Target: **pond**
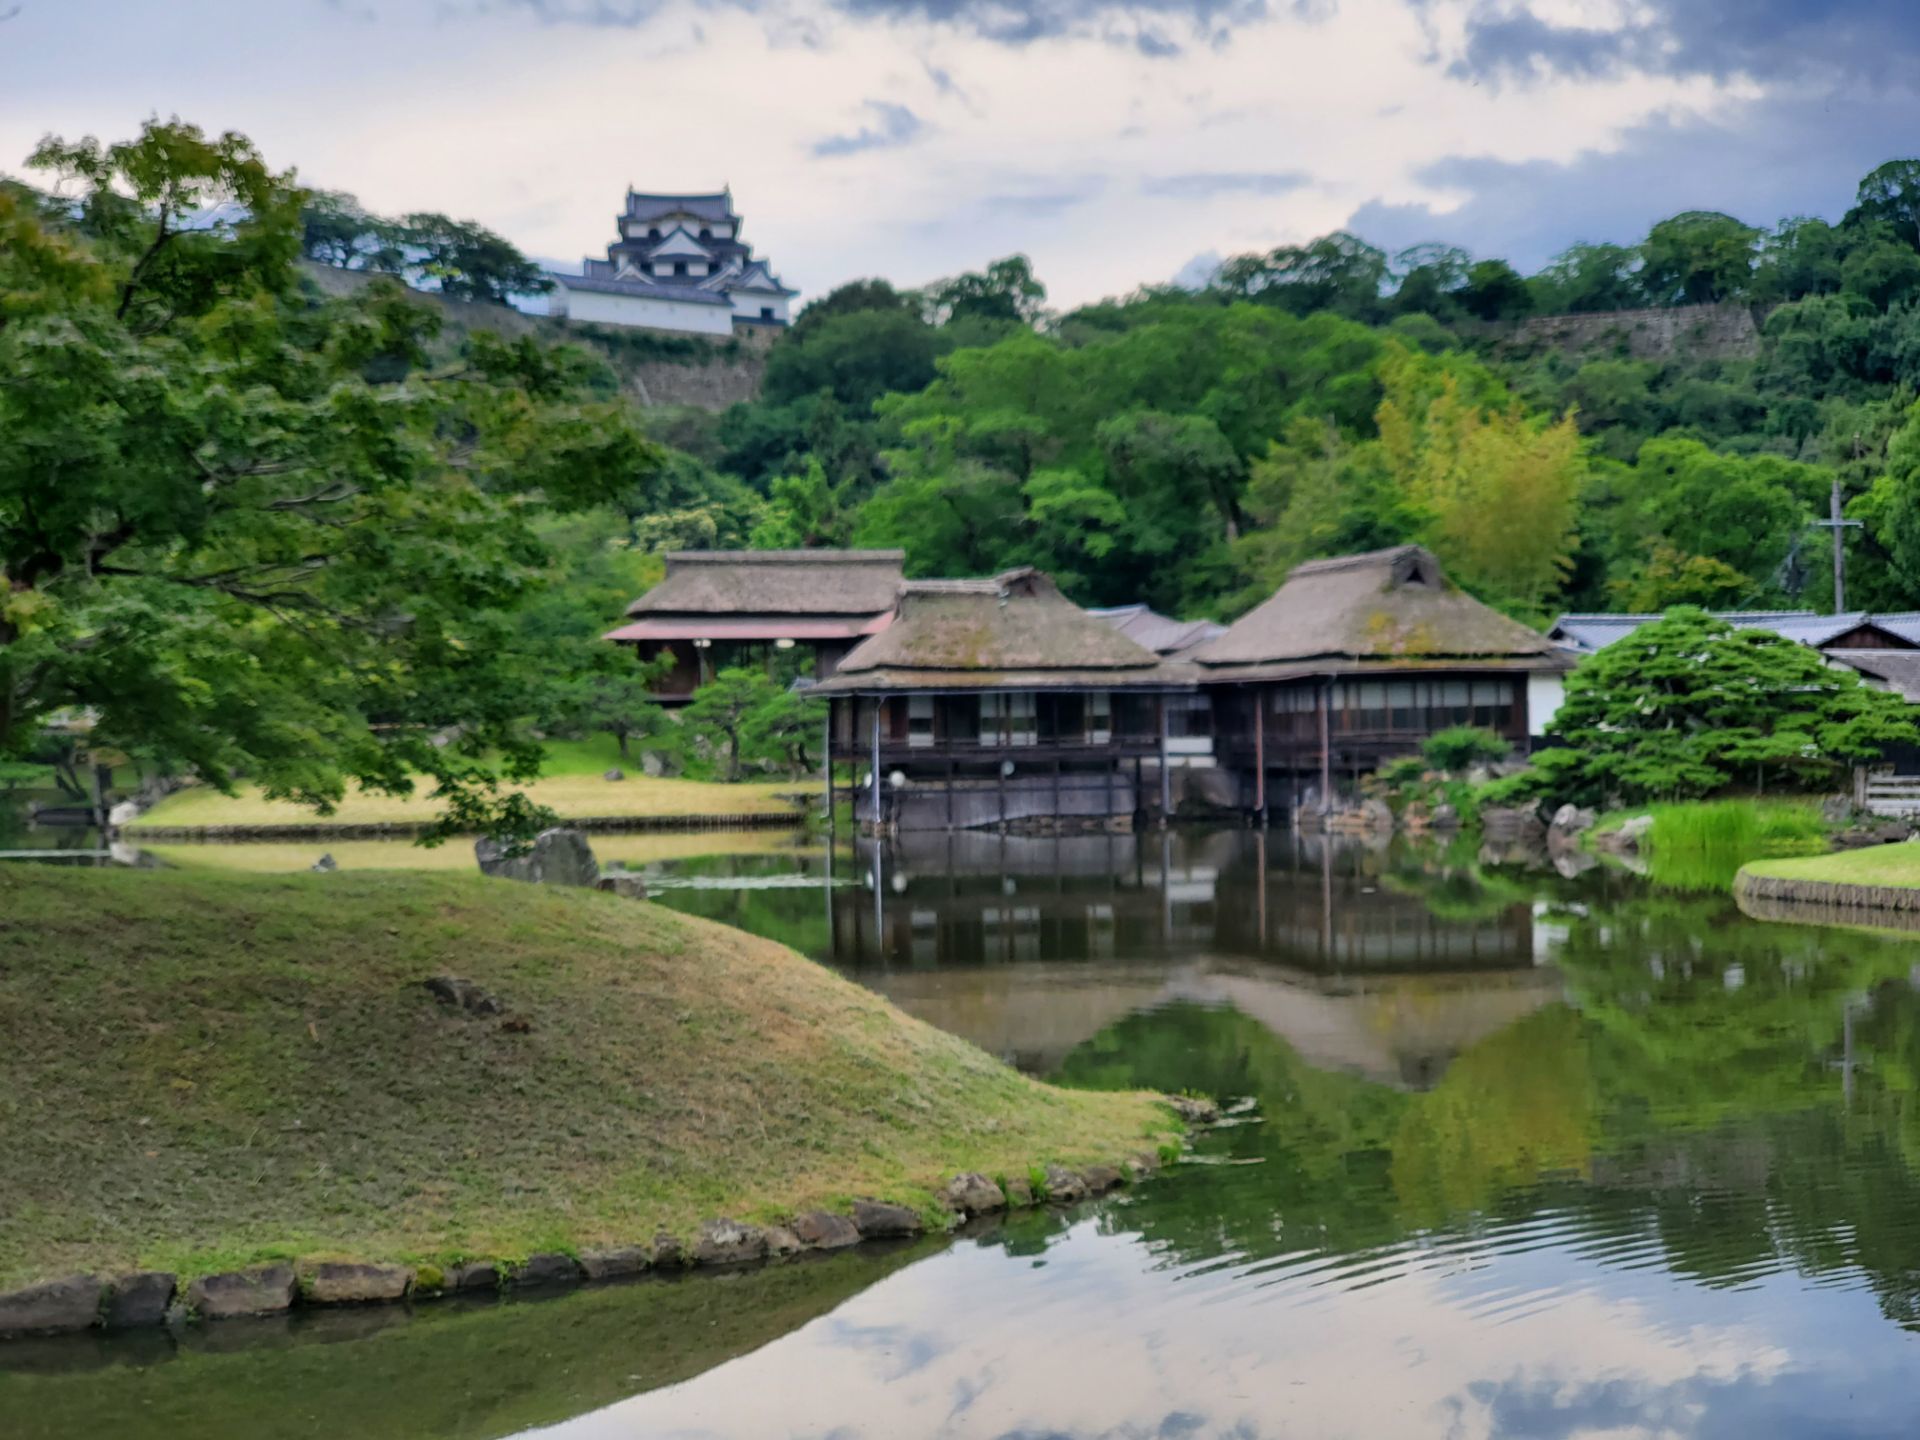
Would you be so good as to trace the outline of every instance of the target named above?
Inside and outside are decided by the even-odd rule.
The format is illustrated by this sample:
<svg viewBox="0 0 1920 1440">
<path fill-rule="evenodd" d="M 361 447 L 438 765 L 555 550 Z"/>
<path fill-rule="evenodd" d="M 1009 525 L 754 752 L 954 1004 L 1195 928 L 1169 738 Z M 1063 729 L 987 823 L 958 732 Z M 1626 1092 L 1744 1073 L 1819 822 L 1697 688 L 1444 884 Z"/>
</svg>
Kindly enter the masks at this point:
<svg viewBox="0 0 1920 1440">
<path fill-rule="evenodd" d="M 658 902 L 732 922 L 794 945 L 1025 1069 L 1071 1085 L 1190 1088 L 1258 1103 L 1165 1177 L 1078 1209 L 1029 1215 L 961 1237 L 738 1274 L 581 1291 L 545 1301 L 324 1315 L 114 1340 L 54 1340 L 0 1349 L 0 1432 L 10 1436 L 638 1437 L 1554 1436 L 1908 1436 L 1920 1337 L 1920 949 L 1903 936 L 1748 920 L 1721 895 L 1667 892 L 1612 868 L 1567 877 L 1473 853 L 1318 843 L 1279 833 L 1186 832 L 1046 840 L 958 834 L 893 846 L 752 843 L 752 854 L 637 856 Z"/>
</svg>

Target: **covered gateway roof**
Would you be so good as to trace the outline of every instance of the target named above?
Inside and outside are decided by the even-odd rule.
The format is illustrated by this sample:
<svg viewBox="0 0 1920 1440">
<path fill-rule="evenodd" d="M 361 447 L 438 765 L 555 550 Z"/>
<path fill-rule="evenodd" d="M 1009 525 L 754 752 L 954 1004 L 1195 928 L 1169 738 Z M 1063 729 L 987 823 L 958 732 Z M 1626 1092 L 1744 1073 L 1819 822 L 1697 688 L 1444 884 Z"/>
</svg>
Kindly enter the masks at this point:
<svg viewBox="0 0 1920 1440">
<path fill-rule="evenodd" d="M 1470 661 L 1508 668 L 1555 670 L 1567 668 L 1571 659 L 1546 636 L 1498 612 L 1447 582 L 1435 557 L 1421 546 L 1410 545 L 1308 563 L 1295 567 L 1274 595 L 1194 653 L 1206 679 L 1265 677 L 1224 672 L 1283 666 L 1287 671 L 1368 668 L 1375 663 L 1404 666 L 1423 661 Z"/>
<path fill-rule="evenodd" d="M 1884 688 L 1898 694 L 1909 703 L 1920 703 L 1920 651 L 1891 649 L 1832 649 L 1823 652 L 1828 660 L 1845 665 L 1859 672 L 1870 682 L 1878 682 L 1877 688 Z"/>
<path fill-rule="evenodd" d="M 1163 656 L 1175 655 L 1224 634 L 1226 627 L 1209 620 L 1181 621 L 1156 613 L 1143 603 L 1126 606 L 1088 609 L 1088 613 L 1105 621 L 1131 639 Z"/>
<path fill-rule="evenodd" d="M 985 580 L 938 580 L 902 584 L 891 625 L 854 649 L 816 692 L 916 689 L 1084 688 L 1185 684 L 1188 677 L 1172 675 L 1154 653 L 1065 598 L 1048 575 L 1023 567 Z"/>
<path fill-rule="evenodd" d="M 667 553 L 664 580 L 628 606 L 629 617 L 655 619 L 670 617 L 852 617 L 865 621 L 891 613 L 902 581 L 903 550 L 818 550 L 766 551 L 684 551 Z"/>
</svg>

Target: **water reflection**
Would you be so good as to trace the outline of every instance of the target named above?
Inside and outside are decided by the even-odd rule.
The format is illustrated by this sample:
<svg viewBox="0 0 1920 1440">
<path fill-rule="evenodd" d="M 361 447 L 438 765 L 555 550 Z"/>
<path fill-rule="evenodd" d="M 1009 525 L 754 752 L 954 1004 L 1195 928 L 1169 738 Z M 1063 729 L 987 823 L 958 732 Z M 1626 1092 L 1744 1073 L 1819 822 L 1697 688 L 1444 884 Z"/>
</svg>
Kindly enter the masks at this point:
<svg viewBox="0 0 1920 1440">
<path fill-rule="evenodd" d="M 1920 949 L 1902 937 L 1755 922 L 1718 896 L 1661 894 L 1618 872 L 1530 872 L 1461 853 L 1333 847 L 1236 832 L 1044 841 L 926 837 L 905 848 L 683 860 L 649 867 L 660 898 L 800 945 L 920 1014 L 1064 1083 L 1255 1096 L 1260 1120 L 1206 1137 L 1197 1165 L 1075 1213 L 1037 1215 L 912 1256 L 856 1257 L 709 1282 L 594 1293 L 473 1313 L 430 1311 L 362 1337 L 211 1355 L 212 1330 L 164 1364 L 112 1344 L 87 1353 L 120 1362 L 91 1374 L 0 1372 L 0 1428 L 27 1435 L 118 1433 L 501 1435 L 535 1429 L 560 1437 L 959 1436 L 1887 1436 L 1912 1434 L 1909 1375 L 1920 1329 Z"/>
</svg>

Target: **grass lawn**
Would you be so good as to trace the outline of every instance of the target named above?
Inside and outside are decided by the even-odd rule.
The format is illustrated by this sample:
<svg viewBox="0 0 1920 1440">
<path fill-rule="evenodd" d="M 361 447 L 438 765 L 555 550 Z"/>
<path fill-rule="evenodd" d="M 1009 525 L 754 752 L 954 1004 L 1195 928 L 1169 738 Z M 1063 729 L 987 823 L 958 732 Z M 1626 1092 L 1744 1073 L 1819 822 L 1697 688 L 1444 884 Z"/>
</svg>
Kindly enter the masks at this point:
<svg viewBox="0 0 1920 1440">
<path fill-rule="evenodd" d="M 1748 874 L 1797 880 L 1882 887 L 1920 888 L 1920 843 L 1907 842 L 1881 845 L 1814 856 L 1755 860 L 1743 868 Z"/>
<path fill-rule="evenodd" d="M 1760 857 L 1802 855 L 1826 849 L 1826 826 L 1820 818 L 1818 797 L 1790 796 L 1786 797 L 1738 797 L 1648 805 L 1608 812 L 1598 817 L 1592 832 L 1595 837 L 1619 828 L 1631 816 L 1652 815 L 1653 825 L 1642 844 L 1650 876 L 1656 884 L 1685 891 L 1724 891 L 1745 861 Z"/>
<path fill-rule="evenodd" d="M 430 1262 L 642 1242 L 664 1229 L 686 1237 L 709 1216 L 759 1220 L 868 1193 L 925 1206 L 938 1180 L 959 1170 L 1022 1174 L 1033 1163 L 1109 1163 L 1157 1148 L 1175 1127 L 1165 1107 L 1146 1095 L 1067 1091 L 1036 1082 L 783 947 L 710 922 L 602 893 L 545 889 L 461 874 L 376 872 L 281 876 L 12 867 L 0 878 L 0 1289 L 60 1274 L 153 1266 L 189 1276 L 271 1258 Z M 447 972 L 481 984 L 530 1027 L 523 1033 L 435 1001 L 420 981 Z"/>
<path fill-rule="evenodd" d="M 564 819 L 597 816 L 663 817 L 781 812 L 796 808 L 785 796 L 811 793 L 818 785 L 810 779 L 724 783 L 679 779 L 652 779 L 640 774 L 638 757 L 622 761 L 612 739 L 550 743 L 546 767 L 540 779 L 523 789 L 538 803 L 548 806 Z M 191 787 L 166 798 L 127 829 L 134 836 L 141 828 L 247 826 L 332 822 L 347 825 L 430 820 L 438 809 L 425 784 L 414 796 L 395 796 L 350 792 L 331 816 L 291 802 L 268 800 L 251 786 L 230 797 L 208 788 Z M 629 778 L 618 783 L 603 780 L 604 772 L 616 767 L 628 771 Z"/>
<path fill-rule="evenodd" d="M 312 839 L 299 841 L 242 843 L 147 843 L 139 848 L 179 869 L 285 874 L 309 870 L 322 854 L 331 855 L 341 870 L 474 871 L 477 866 L 471 841 L 454 841 L 428 849 L 405 839 L 367 840 Z M 718 854 L 763 854 L 788 852 L 796 847 L 796 832 L 780 829 L 594 833 L 588 840 L 601 866 L 618 865 L 636 869 L 652 863 Z"/>
</svg>

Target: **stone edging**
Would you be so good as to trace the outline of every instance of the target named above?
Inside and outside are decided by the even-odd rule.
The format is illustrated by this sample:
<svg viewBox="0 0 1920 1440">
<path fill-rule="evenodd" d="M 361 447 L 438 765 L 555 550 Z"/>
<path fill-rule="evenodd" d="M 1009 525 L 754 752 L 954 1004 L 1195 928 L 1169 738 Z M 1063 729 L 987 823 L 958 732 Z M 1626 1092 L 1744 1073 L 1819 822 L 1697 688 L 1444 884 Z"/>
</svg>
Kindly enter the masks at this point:
<svg viewBox="0 0 1920 1440">
<path fill-rule="evenodd" d="M 911 1239 L 926 1232 L 921 1213 L 904 1205 L 856 1199 L 850 1216 L 824 1211 L 802 1213 L 782 1225 L 758 1226 L 724 1218 L 705 1221 L 690 1245 L 663 1231 L 649 1243 L 580 1253 L 537 1253 L 518 1261 L 472 1260 L 449 1268 L 349 1262 L 277 1263 L 195 1278 L 182 1290 L 175 1274 L 147 1270 L 118 1276 L 74 1275 L 0 1295 L 0 1340 L 96 1330 L 119 1331 L 195 1321 L 276 1315 L 298 1307 L 385 1304 L 505 1291 L 527 1291 L 693 1269 L 730 1269 L 873 1241 Z M 1045 1165 L 1040 1186 L 1012 1176 L 1003 1185 L 978 1172 L 955 1175 L 937 1193 L 950 1229 L 977 1216 L 1049 1203 L 1072 1204 L 1143 1178 L 1157 1168 L 1158 1157 L 1136 1156 L 1117 1166 L 1095 1165 L 1078 1172 L 1059 1165 Z M 1191 1125 L 1207 1126 L 1221 1117 L 1213 1101 L 1167 1096 L 1167 1103 Z"/>
<path fill-rule="evenodd" d="M 411 838 L 419 835 L 434 822 L 424 820 L 365 823 L 315 821 L 257 825 L 188 826 L 152 826 L 136 824 L 122 829 L 119 837 L 129 843 L 208 842 L 241 843 L 270 841 Z M 803 827 L 809 819 L 807 810 L 680 816 L 591 816 L 566 819 L 558 823 L 568 828 L 608 833 L 665 832 Z"/>
<path fill-rule="evenodd" d="M 1758 875 L 1743 867 L 1735 877 L 1734 892 L 1737 899 L 1767 902 L 1782 902 L 1852 910 L 1920 911 L 1920 887 L 1881 886 Z"/>
</svg>

